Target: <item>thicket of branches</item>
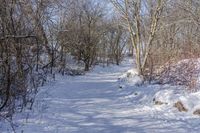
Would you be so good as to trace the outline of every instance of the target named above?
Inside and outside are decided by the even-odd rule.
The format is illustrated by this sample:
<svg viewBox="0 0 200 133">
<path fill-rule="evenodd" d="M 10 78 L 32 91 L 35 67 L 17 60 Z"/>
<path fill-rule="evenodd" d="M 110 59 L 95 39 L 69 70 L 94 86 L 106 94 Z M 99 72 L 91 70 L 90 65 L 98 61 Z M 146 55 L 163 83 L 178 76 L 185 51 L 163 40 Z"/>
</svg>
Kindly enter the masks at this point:
<svg viewBox="0 0 200 133">
<path fill-rule="evenodd" d="M 57 72 L 64 74 L 82 74 L 69 67 L 68 59 L 74 60 L 77 64 L 81 64 L 83 71 L 89 71 L 93 65 L 100 63 L 104 65 L 108 65 L 112 63 L 119 65 L 123 58 L 127 41 L 128 41 L 127 33 L 120 25 L 117 20 L 107 15 L 108 9 L 103 1 L 89 0 L 26 0 L 0 0 L 0 115 L 10 116 L 17 111 L 22 111 L 26 107 L 31 108 L 34 101 L 34 98 L 37 93 L 37 88 L 45 83 L 47 77 L 53 75 Z"/>
<path fill-rule="evenodd" d="M 200 2 L 196 0 L 107 0 L 103 1 L 91 0 L 0 0 L 0 112 L 3 112 L 10 116 L 16 111 L 22 110 L 26 106 L 31 107 L 34 101 L 34 97 L 37 93 L 37 88 L 45 83 L 49 74 L 54 74 L 58 72 L 65 74 L 72 71 L 72 74 L 79 74 L 70 69 L 68 59 L 73 59 L 77 64 L 81 65 L 84 71 L 89 71 L 94 65 L 99 64 L 108 65 L 112 63 L 119 65 L 123 59 L 125 53 L 134 54 L 139 73 L 150 80 L 155 70 L 164 64 L 172 60 L 174 61 L 187 58 L 199 57 L 199 46 L 200 36 L 199 32 L 200 24 Z"/>
</svg>

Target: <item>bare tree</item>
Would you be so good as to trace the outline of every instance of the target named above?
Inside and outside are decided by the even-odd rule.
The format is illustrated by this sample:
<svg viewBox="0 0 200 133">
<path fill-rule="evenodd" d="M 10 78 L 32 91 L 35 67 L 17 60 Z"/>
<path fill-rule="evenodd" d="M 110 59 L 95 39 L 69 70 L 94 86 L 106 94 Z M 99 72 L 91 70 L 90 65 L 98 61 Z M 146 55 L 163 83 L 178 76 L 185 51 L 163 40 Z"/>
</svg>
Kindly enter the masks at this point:
<svg viewBox="0 0 200 133">
<path fill-rule="evenodd" d="M 67 32 L 61 32 L 60 36 L 64 37 L 61 39 L 65 39 L 67 40 L 61 42 L 65 43 L 65 48 L 67 48 L 70 53 L 79 60 L 84 62 L 85 66 L 85 71 L 88 71 L 89 69 L 95 62 L 96 57 L 97 53 L 97 46 L 100 40 L 101 34 L 101 20 L 103 16 L 103 12 L 102 8 L 98 3 L 96 4 L 91 1 L 88 0 L 84 1 L 74 1 L 71 5 L 72 7 L 70 11 L 70 15 L 68 17 L 69 20 L 66 22 L 65 29 L 63 29 Z"/>
<path fill-rule="evenodd" d="M 124 22 L 125 28 L 126 26 L 129 31 L 131 40 L 135 53 L 137 67 L 139 74 L 143 75 L 144 70 L 145 70 L 147 59 L 149 55 L 151 49 L 152 43 L 159 25 L 158 24 L 159 18 L 161 15 L 164 4 L 163 0 L 154 1 L 150 1 L 134 0 L 111 0 L 111 1 L 116 8 L 121 14 L 124 19 L 125 24 Z M 152 6 L 149 6 L 149 8 L 145 8 L 144 4 L 147 4 L 145 3 L 150 3 L 150 5 L 156 5 L 156 7 Z M 146 17 L 150 17 L 146 23 L 144 21 L 144 16 Z M 143 36 L 147 36 L 147 39 L 143 40 Z M 147 35 L 143 35 L 146 34 L 142 31 L 146 31 Z M 146 16 L 149 15 L 151 16 Z"/>
</svg>

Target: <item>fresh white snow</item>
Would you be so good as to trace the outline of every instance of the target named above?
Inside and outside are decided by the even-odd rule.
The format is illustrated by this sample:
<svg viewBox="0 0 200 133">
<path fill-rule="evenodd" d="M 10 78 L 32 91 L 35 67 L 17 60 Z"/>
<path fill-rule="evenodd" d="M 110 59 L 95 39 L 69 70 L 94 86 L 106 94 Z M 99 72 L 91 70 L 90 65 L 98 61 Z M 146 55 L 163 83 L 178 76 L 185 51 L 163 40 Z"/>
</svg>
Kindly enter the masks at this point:
<svg viewBox="0 0 200 133">
<path fill-rule="evenodd" d="M 199 105 L 192 105 L 195 103 L 190 101 L 199 101 L 200 94 L 198 93 L 185 94 L 181 87 L 166 85 L 149 85 L 147 84 L 141 85 L 142 80 L 132 68 L 133 64 L 131 59 L 127 59 L 119 66 L 111 66 L 103 68 L 99 66 L 95 67 L 92 71 L 83 76 L 64 76 L 56 75 L 56 81 L 48 83 L 46 86 L 40 88 L 32 111 L 27 110 L 14 116 L 13 121 L 16 125 L 16 132 L 19 133 L 167 133 L 172 132 L 181 133 L 185 133 L 189 132 L 194 133 L 199 133 L 200 129 L 200 116 L 195 116 L 190 112 L 185 113 L 176 111 L 178 110 L 172 106 L 174 100 L 180 99 L 192 109 L 196 108 Z M 13 133 L 7 121 L 0 122 L 0 133 Z M 154 105 L 153 98 L 155 98 L 168 103 L 160 106 Z M 189 96 L 192 100 L 187 100 Z M 130 78 L 127 78 L 127 72 Z"/>
</svg>

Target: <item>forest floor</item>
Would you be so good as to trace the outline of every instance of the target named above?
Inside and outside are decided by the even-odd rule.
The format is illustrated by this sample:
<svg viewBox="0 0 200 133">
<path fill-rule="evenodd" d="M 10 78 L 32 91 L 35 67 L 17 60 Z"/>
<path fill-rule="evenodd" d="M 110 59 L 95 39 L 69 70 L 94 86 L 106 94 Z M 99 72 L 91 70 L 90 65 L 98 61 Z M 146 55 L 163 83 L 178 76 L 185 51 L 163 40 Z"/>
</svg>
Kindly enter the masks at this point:
<svg viewBox="0 0 200 133">
<path fill-rule="evenodd" d="M 200 117 L 192 115 L 189 113 L 182 113 L 178 111 L 170 105 L 164 105 L 158 106 L 153 103 L 153 98 L 160 89 L 169 89 L 169 85 L 146 85 L 138 86 L 120 81 L 119 78 L 127 71 L 133 67 L 132 60 L 127 59 L 119 66 L 102 67 L 98 66 L 93 70 L 85 75 L 81 76 L 64 76 L 56 75 L 56 80 L 47 84 L 43 87 L 41 87 L 33 107 L 33 110 L 29 111 L 28 110 L 14 116 L 13 121 L 17 126 L 15 127 L 16 133 L 166 133 L 170 132 L 183 133 L 190 132 L 195 133 L 199 133 L 200 129 Z M 7 122 L 1 123 L 0 124 L 1 133 L 8 133 L 12 132 Z"/>
</svg>

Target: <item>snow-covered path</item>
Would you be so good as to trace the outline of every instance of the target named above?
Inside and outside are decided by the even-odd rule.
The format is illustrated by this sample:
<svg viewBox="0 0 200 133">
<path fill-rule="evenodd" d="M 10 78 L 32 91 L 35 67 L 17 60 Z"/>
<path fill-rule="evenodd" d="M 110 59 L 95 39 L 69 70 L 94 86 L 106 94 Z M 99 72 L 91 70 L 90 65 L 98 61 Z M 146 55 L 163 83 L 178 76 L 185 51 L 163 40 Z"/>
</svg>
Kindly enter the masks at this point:
<svg viewBox="0 0 200 133">
<path fill-rule="evenodd" d="M 119 88 L 119 84 L 117 81 L 119 76 L 132 67 L 131 63 L 129 62 L 120 67 L 100 69 L 95 69 L 94 72 L 91 72 L 83 76 L 72 77 L 66 76 L 67 77 L 58 76 L 54 83 L 50 83 L 46 86 L 42 88 L 38 96 L 32 113 L 29 112 L 29 117 L 26 121 L 26 114 L 17 118 L 17 123 L 24 123 L 24 125 L 18 127 L 16 131 L 20 133 L 135 133 L 144 133 L 181 132 L 199 132 L 200 130 L 197 120 L 185 120 L 173 118 L 169 119 L 162 112 L 155 111 L 144 104 L 137 104 L 140 102 L 127 99 L 126 96 L 131 94 L 130 91 L 125 91 Z"/>
</svg>

